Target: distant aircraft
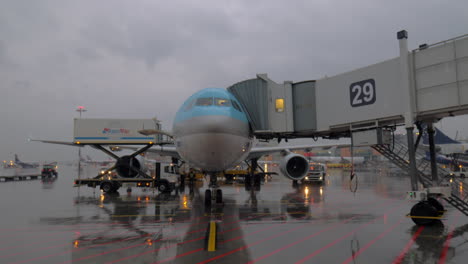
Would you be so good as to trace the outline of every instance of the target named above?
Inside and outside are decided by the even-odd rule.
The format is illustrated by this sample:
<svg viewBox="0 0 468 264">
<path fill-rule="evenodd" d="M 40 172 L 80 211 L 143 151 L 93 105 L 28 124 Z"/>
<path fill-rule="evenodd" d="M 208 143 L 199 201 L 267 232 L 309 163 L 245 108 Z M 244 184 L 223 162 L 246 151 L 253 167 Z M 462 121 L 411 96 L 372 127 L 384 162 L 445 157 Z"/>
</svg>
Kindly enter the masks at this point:
<svg viewBox="0 0 468 264">
<path fill-rule="evenodd" d="M 285 176 L 294 181 L 303 179 L 307 174 L 309 167 L 309 161 L 302 155 L 294 153 L 291 150 L 300 149 L 311 149 L 318 146 L 314 145 L 302 146 L 253 147 L 256 141 L 247 115 L 234 95 L 224 89 L 218 88 L 207 88 L 195 93 L 184 102 L 176 114 L 173 124 L 173 134 L 171 135 L 174 140 L 175 146 L 154 146 L 147 151 L 180 159 L 203 172 L 210 177 L 209 189 L 205 191 L 205 205 L 209 206 L 213 202 L 222 203 L 222 192 L 217 183 L 218 174 L 244 161 L 249 161 L 254 170 L 258 167 L 257 161 L 262 156 L 275 152 L 279 152 L 283 155 L 280 164 L 280 169 Z M 122 156 L 115 165 L 118 172 L 119 166 L 128 168 L 140 162 L 135 158 L 127 156 Z M 245 179 L 246 187 L 252 184 L 260 186 L 260 175 L 252 175 L 253 178 Z M 167 132 L 143 130 L 139 132 L 145 135 L 167 133 Z M 38 140 L 47 143 L 72 145 L 68 142 Z M 327 147 L 338 145 L 334 144 Z"/>
<path fill-rule="evenodd" d="M 436 162 L 441 164 L 448 165 L 460 165 L 464 167 L 468 167 L 468 160 L 460 159 L 456 159 L 449 157 L 446 156 L 442 154 L 436 154 Z M 430 154 L 431 153 L 427 152 L 426 153 L 425 159 L 429 161 L 430 161 Z"/>
<path fill-rule="evenodd" d="M 15 165 L 20 168 L 37 168 L 39 167 L 39 163 L 35 162 L 24 162 L 20 160 L 19 159 L 17 154 L 15 154 Z"/>
<path fill-rule="evenodd" d="M 468 144 L 457 141 L 444 134 L 442 131 L 437 128 L 434 127 L 435 131 L 434 140 L 435 146 L 436 144 L 436 149 L 439 153 L 440 154 L 446 155 L 457 154 L 468 154 Z M 427 149 L 429 145 L 429 141 L 427 132 L 425 131 L 423 135 L 423 146 Z"/>
<path fill-rule="evenodd" d="M 90 156 L 88 155 L 86 155 L 86 159 L 84 159 L 81 155 L 80 158 L 80 162 L 85 164 L 101 166 L 107 166 L 114 163 L 114 161 L 112 160 L 92 160 Z"/>
</svg>

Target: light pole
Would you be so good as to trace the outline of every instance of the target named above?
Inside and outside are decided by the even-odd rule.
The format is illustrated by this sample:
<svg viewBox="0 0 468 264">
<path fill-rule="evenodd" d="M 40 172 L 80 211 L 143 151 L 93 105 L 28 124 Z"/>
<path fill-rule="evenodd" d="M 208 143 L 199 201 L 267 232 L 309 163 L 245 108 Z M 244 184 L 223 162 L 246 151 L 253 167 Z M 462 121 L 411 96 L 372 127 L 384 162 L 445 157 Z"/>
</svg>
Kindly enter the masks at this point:
<svg viewBox="0 0 468 264">
<path fill-rule="evenodd" d="M 78 106 L 76 110 L 76 111 L 80 113 L 80 116 L 79 116 L 81 120 L 82 112 L 86 112 L 88 110 L 83 106 Z"/>
<path fill-rule="evenodd" d="M 81 147 L 79 147 L 79 153 L 78 170 L 78 177 L 80 180 L 81 170 Z M 87 111 L 84 106 L 78 106 L 76 110 L 78 113 L 79 111 L 79 117 L 81 120 L 82 114 L 82 113 Z"/>
</svg>

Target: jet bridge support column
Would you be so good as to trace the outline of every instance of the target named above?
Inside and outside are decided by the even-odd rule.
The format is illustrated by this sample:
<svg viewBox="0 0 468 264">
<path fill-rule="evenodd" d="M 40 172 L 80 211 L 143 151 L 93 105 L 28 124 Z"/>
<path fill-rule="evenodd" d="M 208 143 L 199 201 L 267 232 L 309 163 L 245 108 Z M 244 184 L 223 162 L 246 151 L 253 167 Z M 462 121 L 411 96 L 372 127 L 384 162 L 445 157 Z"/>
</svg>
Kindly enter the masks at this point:
<svg viewBox="0 0 468 264">
<path fill-rule="evenodd" d="M 409 64 L 409 56 L 407 40 L 408 36 L 408 32 L 406 30 L 402 30 L 397 33 L 397 38 L 399 42 L 400 54 L 400 61 L 399 65 L 400 71 L 400 85 L 405 88 L 403 89 L 408 91 L 408 107 L 405 116 L 405 122 L 407 134 L 408 147 L 409 165 L 409 172 L 411 180 L 411 187 L 412 191 L 418 191 L 418 174 L 415 155 L 416 154 L 413 133 L 415 120 L 414 116 L 415 110 L 415 106 L 414 93 L 411 86 L 410 81 L 411 77 L 408 64 Z"/>
<path fill-rule="evenodd" d="M 435 146 L 434 137 L 435 132 L 433 127 L 433 123 L 432 122 L 427 124 L 427 130 L 429 142 L 430 157 L 431 167 L 431 173 L 433 186 L 436 186 L 438 182 L 438 174 L 436 160 Z"/>
<path fill-rule="evenodd" d="M 411 182 L 411 190 L 413 191 L 417 191 L 418 189 L 417 170 L 415 154 L 415 149 L 413 133 L 414 127 L 408 127 L 406 128 L 407 134 L 408 151 L 409 161 L 409 165 L 410 171 L 409 171 Z"/>
</svg>

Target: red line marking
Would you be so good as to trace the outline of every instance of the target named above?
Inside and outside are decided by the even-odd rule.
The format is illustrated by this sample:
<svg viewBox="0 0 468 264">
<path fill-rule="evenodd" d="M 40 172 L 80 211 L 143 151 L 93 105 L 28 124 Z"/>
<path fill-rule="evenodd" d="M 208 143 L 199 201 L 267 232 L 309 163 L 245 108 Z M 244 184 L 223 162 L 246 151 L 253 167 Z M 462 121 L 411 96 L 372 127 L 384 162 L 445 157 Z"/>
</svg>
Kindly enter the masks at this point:
<svg viewBox="0 0 468 264">
<path fill-rule="evenodd" d="M 198 238 L 182 242 L 174 244 L 164 247 L 153 250 L 148 251 L 137 254 L 132 255 L 127 257 L 105 263 L 108 264 L 115 263 L 133 258 L 142 256 L 147 254 L 156 252 L 162 249 L 167 249 L 184 244 L 200 240 L 205 239 L 205 236 L 203 236 Z"/>
<path fill-rule="evenodd" d="M 412 245 L 413 245 L 416 239 L 420 235 L 424 228 L 424 226 L 420 226 L 410 240 L 406 245 L 398 257 L 394 260 L 392 264 L 401 264 L 402 261 Z"/>
<path fill-rule="evenodd" d="M 69 238 L 60 238 L 62 239 L 44 240 L 40 240 L 33 243 L 29 243 L 26 245 L 27 247 L 32 246 L 38 244 L 43 244 L 47 242 L 51 242 L 60 241 L 64 240 L 69 241 Z M 56 247 L 59 247 L 65 245 L 70 245 L 70 243 L 68 241 L 66 244 L 62 244 L 45 247 L 38 248 L 36 247 L 31 251 L 27 251 L 28 253 Z M 0 256 L 0 258 L 9 257 L 19 255 L 21 255 L 25 253 L 25 251 L 22 251 L 22 252 L 14 254 Z M 24 243 L 23 246 L 13 246 L 6 248 L 4 248 L 0 249 L 0 251 L 8 250 L 13 249 L 24 246 Z M 101 232 L 103 230 L 99 231 L 98 231 L 86 234 L 85 236 Z"/>
<path fill-rule="evenodd" d="M 206 260 L 198 263 L 199 264 L 207 263 L 224 257 L 248 248 L 249 247 L 254 246 L 263 242 L 270 239 L 289 233 L 303 227 L 303 226 L 311 224 L 312 223 L 308 223 L 308 224 L 303 225 L 283 232 L 266 238 L 244 246 L 233 250 L 223 254 Z M 382 204 L 384 204 L 384 205 L 392 201 L 401 201 L 399 200 L 391 199 Z M 355 217 L 351 217 L 351 218 L 344 220 L 344 222 L 348 221 L 354 218 Z M 242 238 L 243 237 L 239 237 L 239 238 L 228 240 L 231 241 Z M 290 222 L 285 222 L 281 224 L 289 223 Z M 399 206 L 395 208 L 395 209 L 402 206 L 402 205 Z M 224 241 L 227 242 L 229 241 Z"/>
<path fill-rule="evenodd" d="M 444 246 L 439 259 L 439 264 L 444 264 L 446 260 L 448 248 L 450 244 L 450 240 L 451 240 L 453 236 L 453 232 L 454 228 L 452 226 L 452 230 L 448 235 L 445 242 L 444 241 Z"/>
<path fill-rule="evenodd" d="M 289 244 L 273 251 L 247 263 L 251 264 L 271 256 L 286 249 L 298 244 L 315 236 L 325 231 L 328 231 L 346 223 L 346 222 L 350 220 L 355 217 L 352 217 L 338 224 L 332 225 L 331 227 L 327 228 L 308 236 Z M 320 253 L 324 250 L 327 249 L 342 240 L 356 232 L 358 230 L 374 222 L 379 219 L 384 217 L 387 213 L 393 211 L 402 206 L 401 204 L 385 213 L 384 215 L 375 219 L 367 223 L 362 225 L 358 228 L 350 232 L 338 239 L 330 243 L 326 246 L 316 251 L 295 263 L 302 263 L 308 259 L 311 258 Z"/>
<path fill-rule="evenodd" d="M 115 263 L 126 260 L 131 258 L 140 257 L 140 256 L 159 251 L 159 250 L 164 249 L 170 248 L 175 246 L 180 245 L 191 242 L 197 241 L 203 239 L 205 239 L 205 235 L 201 237 L 197 238 L 187 241 L 182 242 L 172 245 L 157 249 L 144 252 L 130 256 L 123 258 L 111 261 L 112 262 L 105 262 L 108 263 Z M 168 259 L 169 260 L 176 259 L 174 258 L 183 257 L 179 255 L 188 255 L 199 251 L 204 250 L 204 248 L 200 248 L 195 250 L 190 251 L 190 253 L 187 252 Z M 219 234 L 221 234 L 229 232 L 240 229 L 240 225 L 239 227 L 224 231 Z M 238 220 L 226 223 L 226 225 L 233 224 L 241 221 L 239 220 Z M 262 216 L 260 215 L 257 216 L 252 218 L 253 219 Z M 164 260 L 160 262 L 163 262 L 167 260 Z M 203 229 L 206 230 L 206 229 L 207 228 Z"/>
<path fill-rule="evenodd" d="M 284 250 L 300 243 L 311 238 L 321 234 L 321 233 L 329 231 L 338 227 L 346 223 L 346 221 L 338 224 L 332 225 L 331 227 L 324 229 L 321 230 L 313 234 L 296 241 L 280 248 L 273 251 L 249 262 L 247 263 L 250 264 L 251 264 L 261 260 L 269 257 L 275 254 Z"/>
<path fill-rule="evenodd" d="M 307 256 L 296 262 L 294 263 L 296 264 L 303 263 L 309 259 L 321 253 L 325 250 L 335 245 L 339 242 L 352 235 L 359 230 L 371 224 L 381 218 L 384 218 L 385 216 L 386 215 L 383 216 L 361 225 L 357 228 L 343 236 L 331 242 L 325 246 L 315 251 L 311 254 Z"/>
<path fill-rule="evenodd" d="M 198 264 L 202 264 L 210 262 L 221 258 L 234 253 L 248 248 L 252 246 L 257 245 L 263 242 L 286 234 L 292 232 L 296 230 L 304 227 L 305 225 L 302 225 L 297 227 L 268 237 L 257 241 L 247 245 L 241 247 L 230 251 L 228 252 L 217 256 L 198 263 Z M 349 218 L 339 223 L 335 224 L 331 227 L 324 229 L 321 230 L 313 234 L 314 236 L 333 228 L 335 226 L 337 226 L 345 223 L 348 221 L 352 220 L 356 216 Z M 306 224 L 307 225 L 312 223 L 310 223 Z"/>
<path fill-rule="evenodd" d="M 453 236 L 453 233 L 455 228 L 455 224 L 458 223 L 458 220 L 461 214 L 460 211 L 457 211 L 457 216 L 454 224 L 452 224 L 451 230 L 449 234 L 448 234 L 445 243 L 444 241 L 444 246 L 441 253 L 438 264 L 444 264 L 446 261 L 448 249 L 450 245 L 450 242 Z"/>
<path fill-rule="evenodd" d="M 403 219 L 402 219 L 398 222 L 386 230 L 378 236 L 364 246 L 364 248 L 363 248 L 358 251 L 353 255 L 344 261 L 342 264 L 347 264 L 349 263 L 363 252 L 366 250 L 376 242 L 384 237 L 390 232 L 394 229 L 399 225 L 400 225 L 405 218 Z"/>
<path fill-rule="evenodd" d="M 61 252 L 51 254 L 34 258 L 29 259 L 21 261 L 15 262 L 15 264 L 24 263 L 25 263 L 42 259 L 48 258 L 59 255 L 69 252 L 75 252 L 90 248 L 117 243 L 129 240 L 141 238 L 150 236 L 156 233 L 150 233 L 150 234 L 126 238 L 115 241 L 97 244 L 86 247 L 75 249 L 66 250 Z M 189 232 L 188 234 L 197 232 L 201 232 L 206 230 L 206 228 L 202 228 L 204 229 L 201 229 Z M 193 225 L 191 226 L 194 226 L 202 224 L 206 224 L 206 220 L 201 222 Z M 178 235 L 176 236 L 164 239 L 171 239 L 177 237 L 178 237 Z M 194 219 L 197 219 L 202 218 L 207 216 L 201 216 L 196 218 Z M 65 263 L 69 263 L 72 261 L 65 261 L 67 262 L 62 262 Z M 227 216 L 229 217 L 227 218 L 235 216 L 233 214 L 232 216 Z M 160 240 L 155 241 L 156 242 Z"/>
<path fill-rule="evenodd" d="M 154 263 L 152 264 L 158 264 L 174 260 L 175 259 L 189 255 L 200 251 L 204 250 L 204 248 L 200 248 L 190 251 L 187 252 L 182 254 L 177 255 L 173 257 L 168 258 Z"/>
<path fill-rule="evenodd" d="M 228 242 L 237 240 L 242 238 L 246 236 L 250 236 L 263 231 L 270 229 L 283 224 L 288 223 L 286 222 L 277 224 L 267 227 L 266 227 L 250 233 L 248 235 L 240 236 L 221 242 L 220 244 L 224 244 Z M 154 263 L 152 264 L 158 264 L 174 260 L 175 259 L 185 256 L 204 250 L 204 248 L 201 248 L 193 250 L 192 251 L 180 254 Z M 220 234 L 228 232 L 233 230 L 229 230 L 227 231 L 221 232 Z M 237 228 L 235 229 L 241 229 L 239 228 L 241 227 Z"/>
<path fill-rule="evenodd" d="M 92 255 L 90 255 L 76 259 L 73 259 L 72 262 L 89 259 L 95 257 L 100 256 L 111 253 L 116 252 L 117 252 L 128 249 L 136 247 L 147 244 L 145 243 L 140 243 L 135 245 L 129 246 L 122 248 L 113 249 L 108 251 L 103 252 Z M 68 263 L 68 260 L 67 262 L 64 263 Z"/>
</svg>

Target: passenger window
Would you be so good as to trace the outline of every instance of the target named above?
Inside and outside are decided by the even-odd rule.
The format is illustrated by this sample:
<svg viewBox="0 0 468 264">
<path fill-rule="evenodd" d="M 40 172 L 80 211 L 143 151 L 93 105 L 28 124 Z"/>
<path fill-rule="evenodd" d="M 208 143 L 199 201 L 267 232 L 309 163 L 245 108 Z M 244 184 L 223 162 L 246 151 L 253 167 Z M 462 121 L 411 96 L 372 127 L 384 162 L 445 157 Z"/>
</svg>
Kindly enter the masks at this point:
<svg viewBox="0 0 468 264">
<path fill-rule="evenodd" d="M 227 107 L 231 106 L 230 100 L 229 99 L 219 98 L 215 98 L 215 105 L 218 106 L 223 106 Z"/>
<path fill-rule="evenodd" d="M 209 106 L 213 105 L 213 98 L 209 97 L 211 98 L 198 98 L 196 102 L 196 106 Z"/>
<path fill-rule="evenodd" d="M 242 112 L 243 112 L 241 108 L 237 103 L 236 101 L 232 101 L 233 106 L 237 111 Z"/>
</svg>

